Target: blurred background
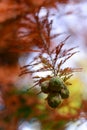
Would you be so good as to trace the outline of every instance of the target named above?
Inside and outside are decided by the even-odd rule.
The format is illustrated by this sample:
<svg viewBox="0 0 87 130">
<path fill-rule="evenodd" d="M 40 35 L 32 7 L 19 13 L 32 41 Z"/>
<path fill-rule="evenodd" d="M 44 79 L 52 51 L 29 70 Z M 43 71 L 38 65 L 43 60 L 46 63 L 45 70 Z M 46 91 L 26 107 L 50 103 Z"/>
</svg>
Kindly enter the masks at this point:
<svg viewBox="0 0 87 130">
<path fill-rule="evenodd" d="M 36 0 L 1 0 L 0 3 L 0 130 L 47 130 L 78 130 L 87 129 L 87 75 L 87 54 L 86 56 L 87 48 L 87 0 L 40 0 L 34 1 Z M 40 7 L 40 17 L 45 16 L 48 10 L 49 12 L 49 21 L 53 19 L 53 27 L 52 34 L 61 34 L 56 38 L 52 41 L 51 46 L 52 47 L 57 44 L 64 40 L 69 34 L 71 36 L 67 41 L 64 47 L 67 49 L 74 46 L 78 46 L 77 50 L 80 53 L 75 54 L 64 66 L 77 67 L 82 68 L 81 72 L 76 72 L 70 80 L 70 81 L 73 84 L 67 88 L 70 90 L 70 95 L 69 99 L 64 101 L 62 105 L 55 109 L 50 108 L 47 103 L 45 99 L 46 95 L 42 93 L 37 95 L 39 87 L 34 88 L 27 92 L 26 89 L 32 87 L 33 83 L 32 75 L 28 74 L 19 77 L 20 71 L 20 67 L 24 66 L 30 63 L 34 57 L 38 54 L 38 50 L 42 49 L 43 47 L 38 39 L 38 36 L 34 32 L 36 28 L 35 18 L 34 20 L 33 14 L 37 12 Z M 32 19 L 33 23 L 30 23 Z M 40 74 L 43 75 L 43 73 Z"/>
</svg>

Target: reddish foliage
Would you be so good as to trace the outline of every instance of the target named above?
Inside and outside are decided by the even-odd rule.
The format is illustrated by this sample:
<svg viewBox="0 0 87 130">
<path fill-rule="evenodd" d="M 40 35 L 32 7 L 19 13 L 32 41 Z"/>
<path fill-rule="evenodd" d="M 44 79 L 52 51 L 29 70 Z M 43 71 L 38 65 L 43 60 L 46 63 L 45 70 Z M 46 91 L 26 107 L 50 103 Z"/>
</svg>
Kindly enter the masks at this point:
<svg viewBox="0 0 87 130">
<path fill-rule="evenodd" d="M 86 113 L 87 113 L 87 100 L 83 100 L 82 103 L 82 111 Z M 87 118 L 87 115 L 86 116 Z"/>
<path fill-rule="evenodd" d="M 47 71 L 53 71 L 54 76 L 58 74 L 60 77 L 64 76 L 65 79 L 62 79 L 65 81 L 69 79 L 74 71 L 78 71 L 78 69 L 74 69 L 69 67 L 67 67 L 63 69 L 61 67 L 63 63 L 64 63 L 76 53 L 78 53 L 76 51 L 72 52 L 75 48 L 71 48 L 67 50 L 62 50 L 63 45 L 64 47 L 65 42 L 68 38 L 68 37 L 61 43 L 56 46 L 55 49 L 50 50 L 50 47 L 52 43 L 51 40 L 56 37 L 60 35 L 58 34 L 51 35 L 52 23 L 52 21 L 49 22 L 49 10 L 47 13 L 45 17 L 39 18 L 39 14 L 41 7 L 43 7 L 47 9 L 56 8 L 58 2 L 61 3 L 66 3 L 69 1 L 67 0 L 37 0 L 39 1 L 33 0 L 2 0 L 2 2 L 0 2 L 0 51 L 0 90 L 2 93 L 2 95 L 0 95 L 0 103 L 5 105 L 5 109 L 1 110 L 0 111 L 0 127 L 11 130 L 16 130 L 17 128 L 18 121 L 22 118 L 26 116 L 26 113 L 27 109 L 31 112 L 26 118 L 30 119 L 33 115 L 35 116 L 39 116 L 43 112 L 37 106 L 37 104 L 41 104 L 41 102 L 38 98 L 38 97 L 33 94 L 17 94 L 11 93 L 14 89 L 13 85 L 17 78 L 19 71 L 18 64 L 18 60 L 22 54 L 26 53 L 27 52 L 35 52 L 39 53 L 39 56 L 35 57 L 31 63 L 29 65 L 25 65 L 22 69 L 22 74 L 29 73 L 33 73 Z M 44 122 L 52 120 L 58 120 L 65 119 L 69 120 L 71 117 L 76 118 L 71 116 L 73 115 L 65 115 L 67 116 L 60 115 L 55 111 L 57 110 L 53 110 L 47 105 L 43 113 L 49 115 L 49 119 L 45 118 Z M 36 79 L 35 86 L 46 80 L 48 80 L 53 77 L 49 75 L 45 78 L 37 76 L 34 76 L 33 79 Z M 39 63 L 43 63 L 43 67 L 34 71 L 32 71 L 25 68 L 33 67 L 39 64 Z M 86 107 L 87 109 L 86 103 L 87 102 L 83 103 L 84 104 L 82 109 L 86 112 Z M 57 61 L 58 57 L 61 59 L 63 56 L 64 60 L 60 60 L 59 64 Z M 49 58 L 43 56 L 44 53 L 48 54 Z M 51 55 L 52 53 L 56 56 L 52 59 Z M 35 63 L 33 61 L 37 61 L 38 57 L 41 60 Z M 28 31 L 27 32 L 23 32 L 25 31 L 20 29 L 22 29 L 22 28 Z M 74 116 L 78 117 L 79 113 L 79 110 L 77 115 Z M 39 49 L 34 49 L 32 48 L 36 47 Z M 66 58 L 64 57 L 67 56 Z"/>
</svg>

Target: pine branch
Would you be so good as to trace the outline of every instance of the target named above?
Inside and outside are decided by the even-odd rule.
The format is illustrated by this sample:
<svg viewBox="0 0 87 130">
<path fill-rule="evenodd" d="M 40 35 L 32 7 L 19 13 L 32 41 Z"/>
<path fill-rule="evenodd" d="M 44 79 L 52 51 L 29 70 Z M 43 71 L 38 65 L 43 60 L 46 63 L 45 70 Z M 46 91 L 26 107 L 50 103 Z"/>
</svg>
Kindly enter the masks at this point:
<svg viewBox="0 0 87 130">
<path fill-rule="evenodd" d="M 32 75 L 38 72 L 38 73 L 41 72 L 49 72 L 47 71 L 51 72 L 52 76 L 49 79 L 56 76 L 63 77 L 64 82 L 70 78 L 73 74 L 73 72 L 79 71 L 78 70 L 70 67 L 66 67 L 63 69 L 62 70 L 62 65 L 67 61 L 74 55 L 79 52 L 77 51 L 73 51 L 78 48 L 76 47 L 72 47 L 68 49 L 63 49 L 66 41 L 70 38 L 71 35 L 68 36 L 62 41 L 54 48 L 51 50 L 50 51 L 51 42 L 51 38 L 55 38 L 55 37 L 60 35 L 58 34 L 51 36 L 52 26 L 53 21 L 50 21 L 48 20 L 49 16 L 49 12 L 47 12 L 46 16 L 40 18 L 39 16 L 40 8 L 39 8 L 36 14 L 35 12 L 33 15 L 36 25 L 36 31 L 37 29 L 35 36 L 37 35 L 39 40 L 43 46 L 43 48 L 42 48 L 40 53 L 28 64 L 30 65 L 26 65 L 22 67 L 21 68 L 21 72 L 20 76 L 24 74 L 26 74 L 31 73 Z M 38 77 L 38 74 L 35 79 L 33 76 L 34 81 L 39 83 L 39 81 L 43 83 L 43 78 Z M 37 65 L 41 65 L 42 66 L 38 69 Z M 48 74 L 45 79 L 44 80 L 48 80 L 47 79 Z M 32 21 L 33 20 L 29 21 L 32 22 Z M 33 68 L 36 67 L 36 69 Z"/>
</svg>

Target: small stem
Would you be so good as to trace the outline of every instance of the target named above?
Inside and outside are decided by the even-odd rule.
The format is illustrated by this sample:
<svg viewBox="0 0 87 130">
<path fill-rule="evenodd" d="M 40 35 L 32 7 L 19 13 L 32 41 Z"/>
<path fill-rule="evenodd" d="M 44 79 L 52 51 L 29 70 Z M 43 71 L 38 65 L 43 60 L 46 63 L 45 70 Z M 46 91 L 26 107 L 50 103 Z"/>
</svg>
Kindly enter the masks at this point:
<svg viewBox="0 0 87 130">
<path fill-rule="evenodd" d="M 37 24 L 37 28 L 38 28 L 39 35 L 46 49 L 50 59 L 52 63 L 53 73 L 55 77 L 56 75 L 56 74 L 53 60 L 48 46 L 47 47 L 48 44 L 42 32 L 41 27 L 38 16 L 35 16 Z"/>
</svg>

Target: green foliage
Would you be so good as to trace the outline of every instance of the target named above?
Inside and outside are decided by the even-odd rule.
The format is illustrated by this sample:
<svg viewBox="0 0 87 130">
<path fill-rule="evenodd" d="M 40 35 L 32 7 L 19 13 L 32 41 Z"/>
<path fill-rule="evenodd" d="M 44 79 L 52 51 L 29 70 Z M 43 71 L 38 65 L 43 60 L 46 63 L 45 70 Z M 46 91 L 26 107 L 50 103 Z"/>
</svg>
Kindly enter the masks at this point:
<svg viewBox="0 0 87 130">
<path fill-rule="evenodd" d="M 19 108 L 18 109 L 16 113 L 15 112 L 16 116 L 21 117 L 22 116 L 24 118 L 30 117 L 29 116 L 32 112 L 32 110 L 30 106 L 26 105 L 24 106 L 23 106 Z"/>
</svg>

